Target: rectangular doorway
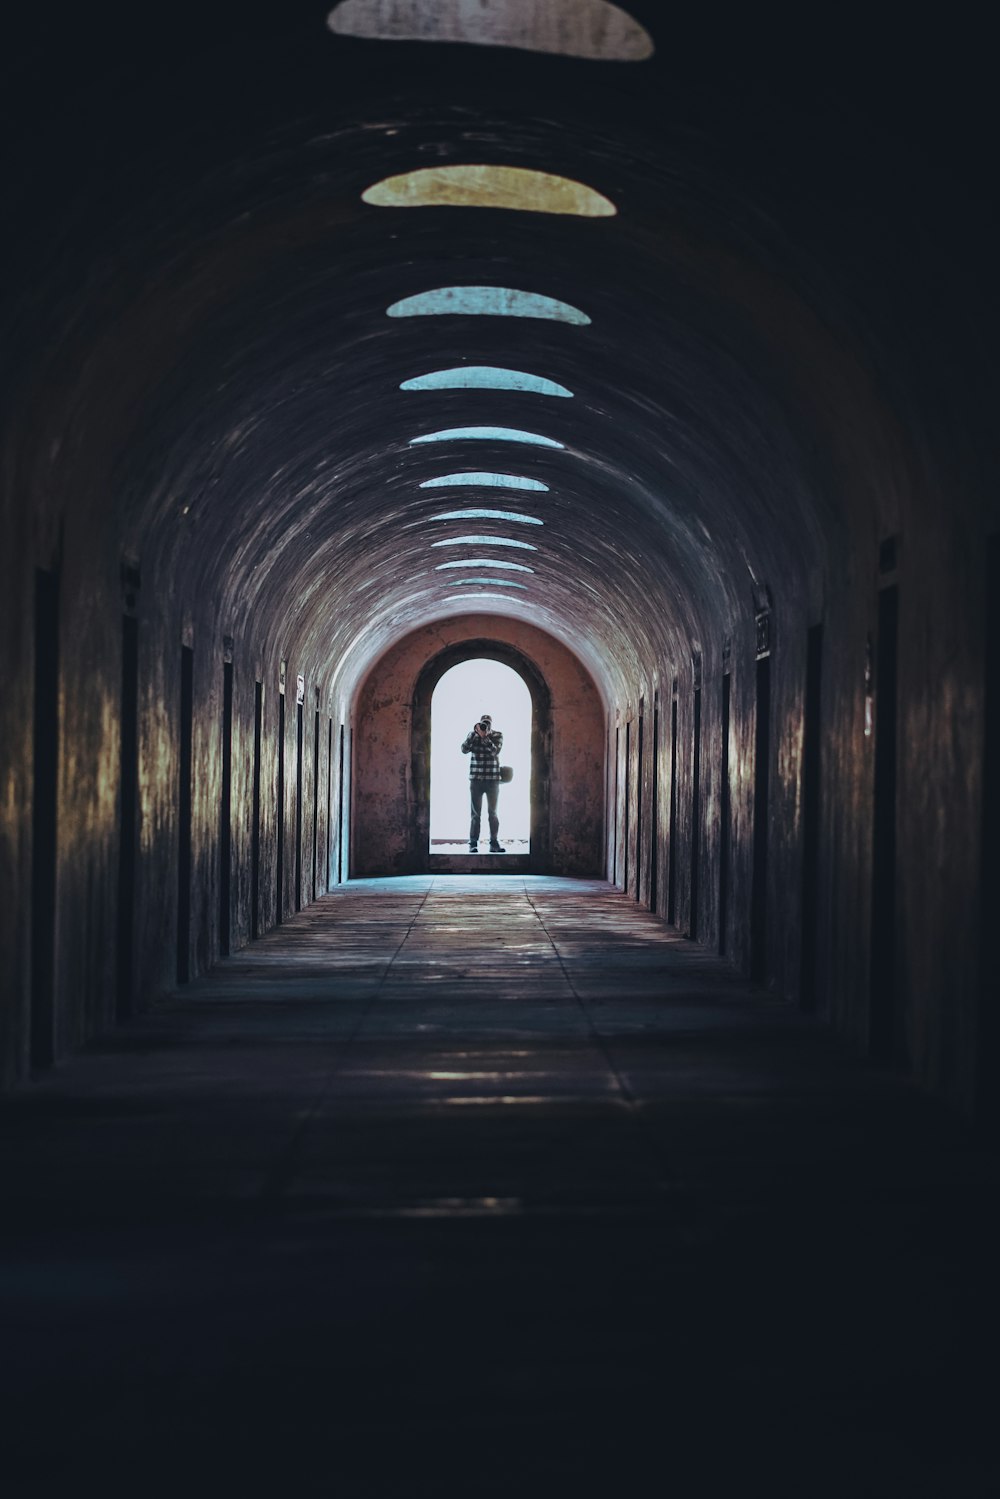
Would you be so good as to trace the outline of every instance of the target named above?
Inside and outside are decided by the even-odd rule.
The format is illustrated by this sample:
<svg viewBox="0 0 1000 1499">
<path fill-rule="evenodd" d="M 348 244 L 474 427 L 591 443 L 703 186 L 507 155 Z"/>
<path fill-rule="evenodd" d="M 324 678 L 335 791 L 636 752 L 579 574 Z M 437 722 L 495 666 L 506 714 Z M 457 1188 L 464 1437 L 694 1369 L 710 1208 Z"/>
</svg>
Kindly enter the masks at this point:
<svg viewBox="0 0 1000 1499">
<path fill-rule="evenodd" d="M 116 1017 L 120 1022 L 132 1014 L 134 995 L 134 940 L 138 821 L 138 619 L 125 613 L 122 618 L 122 661 L 119 748 L 119 821 L 118 918 L 116 968 Z"/>
<path fill-rule="evenodd" d="M 878 601 L 878 628 L 875 657 L 875 745 L 870 958 L 869 1046 L 872 1059 L 882 1063 L 902 1062 L 905 1048 L 896 990 L 896 898 L 898 587 L 894 585 L 881 589 Z"/>
<path fill-rule="evenodd" d="M 186 983 L 190 977 L 191 892 L 192 864 L 192 775 L 193 739 L 193 648 L 182 645 L 181 662 L 178 782 L 177 930 L 176 976 L 179 984 Z"/>
<path fill-rule="evenodd" d="M 770 656 L 763 656 L 756 662 L 756 693 L 751 902 L 750 975 L 755 982 L 763 982 L 767 974 L 769 803 L 771 725 L 771 687 Z"/>
<path fill-rule="evenodd" d="M 31 968 L 30 1063 L 33 1070 L 49 1067 L 55 1059 L 55 975 L 58 827 L 59 711 L 59 570 L 35 570 L 35 650 L 33 735 Z"/>
</svg>

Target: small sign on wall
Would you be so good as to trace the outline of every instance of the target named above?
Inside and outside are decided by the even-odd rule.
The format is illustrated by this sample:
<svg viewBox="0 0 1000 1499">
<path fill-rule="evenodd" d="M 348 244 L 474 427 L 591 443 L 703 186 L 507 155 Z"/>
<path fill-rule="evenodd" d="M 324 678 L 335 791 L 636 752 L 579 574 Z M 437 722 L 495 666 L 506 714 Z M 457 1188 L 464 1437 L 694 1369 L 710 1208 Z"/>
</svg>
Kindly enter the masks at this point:
<svg viewBox="0 0 1000 1499">
<path fill-rule="evenodd" d="M 305 696 L 305 679 L 303 675 L 297 675 L 296 682 L 297 682 L 296 695 L 296 700 L 297 704 L 303 704 Z"/>
</svg>

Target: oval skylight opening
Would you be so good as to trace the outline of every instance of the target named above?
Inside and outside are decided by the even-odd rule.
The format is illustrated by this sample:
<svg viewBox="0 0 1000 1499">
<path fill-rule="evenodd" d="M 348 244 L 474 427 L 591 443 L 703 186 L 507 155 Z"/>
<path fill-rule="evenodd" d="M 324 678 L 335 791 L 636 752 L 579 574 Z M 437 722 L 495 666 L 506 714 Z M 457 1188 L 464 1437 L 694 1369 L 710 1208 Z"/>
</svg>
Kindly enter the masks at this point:
<svg viewBox="0 0 1000 1499">
<path fill-rule="evenodd" d="M 476 567 L 494 570 L 516 571 L 523 573 L 533 573 L 534 569 L 524 564 L 499 559 L 480 557 L 466 558 L 460 560 L 444 562 L 435 566 L 436 571 L 461 568 L 466 569 Z"/>
<path fill-rule="evenodd" d="M 472 471 L 454 473 L 424 481 L 419 485 L 421 489 L 458 486 L 471 486 L 490 487 L 537 492 L 548 492 L 548 486 L 540 481 L 520 476 L 490 472 Z"/>
<path fill-rule="evenodd" d="M 468 508 L 439 513 L 430 517 L 431 521 L 437 521 L 487 519 L 517 522 L 535 525 L 543 525 L 544 521 L 533 516 L 504 510 L 484 508 Z"/>
<path fill-rule="evenodd" d="M 543 295 L 504 287 L 486 286 L 450 286 L 419 293 L 393 303 L 386 310 L 389 317 L 402 317 L 432 315 L 477 315 L 533 318 L 563 322 L 576 325 L 589 325 L 592 321 L 586 314 L 571 305 Z"/>
<path fill-rule="evenodd" d="M 525 372 L 490 366 L 468 366 L 437 371 L 401 382 L 400 389 L 406 391 L 418 391 L 448 389 L 490 389 L 519 391 L 557 397 L 572 398 L 573 392 L 557 382 Z"/>
<path fill-rule="evenodd" d="M 487 590 L 478 590 L 461 593 L 456 593 L 450 596 L 453 601 L 460 601 L 486 599 L 495 599 L 499 597 L 508 598 L 510 597 L 504 594 Z M 509 601 L 516 601 L 512 599 Z"/>
<path fill-rule="evenodd" d="M 471 4 L 466 0 L 392 0 L 343 0 L 328 13 L 327 25 L 334 34 L 374 39 L 496 46 L 602 61 L 639 62 L 651 57 L 655 46 L 647 30 L 622 8 L 606 0 L 545 0 L 505 0 L 498 4 Z"/>
<path fill-rule="evenodd" d="M 491 585 L 497 587 L 511 588 L 524 591 L 528 586 L 514 580 L 500 579 L 485 577 L 470 577 L 452 581 L 445 580 L 446 586 L 453 587 Z"/>
<path fill-rule="evenodd" d="M 438 207 L 476 207 L 583 217 L 608 217 L 616 215 L 617 209 L 611 201 L 592 188 L 575 180 L 533 169 L 512 166 L 479 164 L 456 164 L 421 168 L 384 178 L 362 192 L 362 201 L 374 206 L 398 208 Z"/>
<path fill-rule="evenodd" d="M 433 547 L 453 546 L 458 545 L 497 546 L 536 551 L 538 547 L 518 539 L 480 534 L 469 534 L 461 536 L 432 542 Z"/>
<path fill-rule="evenodd" d="M 523 443 L 557 449 L 562 449 L 564 444 L 542 435 L 512 428 L 489 426 L 468 426 L 441 430 L 419 436 L 410 440 L 410 446 L 414 445 L 455 440 L 493 440 Z"/>
</svg>

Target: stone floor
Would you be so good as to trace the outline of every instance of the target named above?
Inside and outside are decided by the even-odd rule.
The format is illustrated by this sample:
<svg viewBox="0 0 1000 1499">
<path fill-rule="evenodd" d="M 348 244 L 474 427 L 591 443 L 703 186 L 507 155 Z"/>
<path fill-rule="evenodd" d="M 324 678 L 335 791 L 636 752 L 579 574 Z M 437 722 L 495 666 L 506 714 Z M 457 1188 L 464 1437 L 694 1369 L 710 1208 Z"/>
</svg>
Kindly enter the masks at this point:
<svg viewBox="0 0 1000 1499">
<path fill-rule="evenodd" d="M 0 1480 L 6 1495 L 106 1494 L 423 1496 L 648 1494 L 959 1499 L 999 1494 L 997 1167 L 956 1119 L 897 1081 L 862 1064 L 834 1037 L 747 988 L 723 965 L 603 884 L 538 877 L 429 877 L 351 883 L 0 1108 L 3 1233 Z"/>
</svg>

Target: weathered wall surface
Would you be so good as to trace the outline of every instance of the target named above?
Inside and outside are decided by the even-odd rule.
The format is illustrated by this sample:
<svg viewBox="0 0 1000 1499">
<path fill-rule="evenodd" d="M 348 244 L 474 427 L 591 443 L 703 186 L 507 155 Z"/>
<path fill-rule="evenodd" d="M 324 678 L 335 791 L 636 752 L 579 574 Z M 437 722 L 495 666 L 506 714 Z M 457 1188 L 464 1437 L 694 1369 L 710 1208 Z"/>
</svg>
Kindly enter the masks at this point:
<svg viewBox="0 0 1000 1499">
<path fill-rule="evenodd" d="M 550 696 L 550 872 L 583 875 L 599 874 L 604 823 L 604 712 L 596 686 L 578 659 L 560 642 L 532 625 L 496 616 L 469 615 L 414 631 L 382 656 L 360 686 L 353 718 L 353 762 L 352 875 L 399 874 L 412 870 L 411 830 L 417 819 L 417 790 L 413 782 L 414 695 L 421 672 L 430 659 L 466 641 L 491 640 L 522 654 L 544 680 Z"/>
<path fill-rule="evenodd" d="M 763 951 L 753 954 L 757 764 L 756 642 L 753 612 L 723 623 L 718 640 L 702 641 L 684 660 L 653 662 L 611 714 L 607 875 L 635 898 L 651 906 L 650 871 L 656 849 L 655 909 L 681 931 L 724 953 L 745 973 L 754 971 L 778 1000 L 809 1004 L 869 1051 L 882 1014 L 892 1039 L 880 1057 L 968 1110 L 974 1095 L 983 941 L 979 880 L 982 865 L 983 665 L 978 658 L 986 569 L 982 554 L 970 547 L 960 516 L 943 504 L 947 484 L 932 472 L 902 465 L 865 478 L 874 493 L 905 493 L 920 519 L 911 537 L 893 509 L 872 517 L 869 536 L 831 569 L 819 603 L 793 583 L 775 599 L 770 622 L 770 707 Z M 812 934 L 804 934 L 804 764 L 807 633 L 822 624 L 816 898 Z M 895 845 L 888 881 L 892 905 L 887 932 L 874 929 L 879 694 L 895 703 L 897 741 L 885 814 Z M 885 589 L 898 590 L 897 684 L 879 680 L 879 598 Z M 722 678 L 730 673 L 728 850 L 723 854 Z M 694 798 L 695 656 L 701 654 L 699 780 L 696 818 Z M 657 797 L 653 800 L 650 704 L 658 694 Z M 677 714 L 674 837 L 671 840 L 671 710 Z M 891 952 L 890 971 L 874 968 L 873 948 L 881 936 Z M 895 537 L 895 563 L 880 569 L 880 538 Z M 644 701 L 643 764 L 639 764 L 638 705 Z M 644 787 L 638 819 L 636 791 L 640 776 Z M 693 879 L 697 879 L 696 920 L 692 921 Z M 636 882 L 636 846 L 643 850 Z M 812 972 L 802 969 L 814 949 Z"/>
</svg>

